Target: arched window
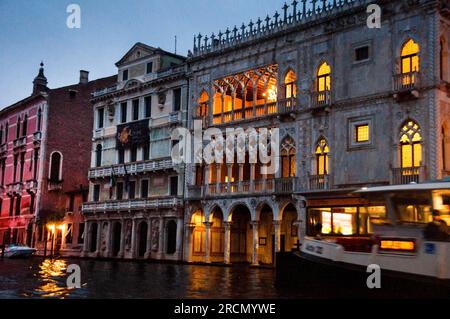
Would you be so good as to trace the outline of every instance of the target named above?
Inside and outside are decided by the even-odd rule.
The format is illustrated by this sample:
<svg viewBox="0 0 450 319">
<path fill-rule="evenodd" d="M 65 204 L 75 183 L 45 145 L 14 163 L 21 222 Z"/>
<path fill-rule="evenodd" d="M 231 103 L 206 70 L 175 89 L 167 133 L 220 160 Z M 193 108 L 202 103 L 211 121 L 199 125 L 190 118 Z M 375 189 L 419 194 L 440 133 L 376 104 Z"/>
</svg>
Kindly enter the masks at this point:
<svg viewBox="0 0 450 319">
<path fill-rule="evenodd" d="M 317 76 L 317 92 L 331 91 L 331 69 L 327 62 L 323 62 L 319 67 L 318 69 Z"/>
<path fill-rule="evenodd" d="M 98 144 L 96 148 L 96 167 L 101 167 L 102 163 L 102 145 L 100 144 Z"/>
<path fill-rule="evenodd" d="M 28 120 L 28 116 L 29 115 L 25 114 L 23 123 L 22 128 L 22 136 L 27 136 L 27 132 Z"/>
<path fill-rule="evenodd" d="M 42 112 L 41 108 L 38 109 L 37 118 L 37 131 L 40 131 L 41 129 L 42 116 Z"/>
<path fill-rule="evenodd" d="M 0 128 L 0 145 L 3 144 L 3 125 L 1 125 Z"/>
<path fill-rule="evenodd" d="M 328 145 L 325 139 L 321 138 L 318 143 L 315 151 L 316 159 L 316 174 L 319 175 L 328 175 L 328 169 L 329 163 L 328 159 L 329 149 Z"/>
<path fill-rule="evenodd" d="M 9 121 L 7 121 L 5 127 L 5 143 L 8 143 L 9 129 Z"/>
<path fill-rule="evenodd" d="M 207 117 L 208 115 L 208 107 L 209 97 L 206 91 L 202 91 L 202 92 L 198 101 L 198 107 L 197 114 L 195 114 L 199 117 Z"/>
<path fill-rule="evenodd" d="M 20 137 L 20 135 L 21 129 L 20 131 L 21 125 L 21 120 L 20 115 L 17 120 L 16 127 L 16 139 Z"/>
<path fill-rule="evenodd" d="M 296 98 L 296 94 L 297 90 L 296 81 L 297 80 L 296 75 L 291 69 L 287 74 L 284 80 L 285 90 L 285 95 L 286 99 L 295 98 Z"/>
<path fill-rule="evenodd" d="M 401 52 L 401 67 L 402 81 L 402 85 L 407 87 L 416 84 L 417 81 L 415 72 L 419 72 L 420 66 L 419 57 L 418 52 L 419 54 L 419 46 L 414 40 L 410 39 L 403 46 Z"/>
<path fill-rule="evenodd" d="M 421 166 L 422 158 L 422 141 L 421 130 L 419 126 L 416 122 L 410 120 L 405 123 L 400 132 L 400 136 L 401 168 L 416 168 Z"/>
<path fill-rule="evenodd" d="M 214 95 L 213 106 L 213 123 L 216 124 L 220 124 L 222 121 L 223 101 L 222 94 L 220 90 L 221 89 L 216 88 L 216 91 Z"/>
<path fill-rule="evenodd" d="M 50 181 L 55 182 L 59 182 L 61 181 L 62 173 L 62 156 L 60 152 L 54 152 L 51 154 L 50 161 L 50 168 L 49 177 Z"/>
<path fill-rule="evenodd" d="M 283 140 L 281 150 L 281 170 L 283 178 L 296 177 L 296 152 L 295 143 L 292 138 L 288 137 Z"/>
</svg>

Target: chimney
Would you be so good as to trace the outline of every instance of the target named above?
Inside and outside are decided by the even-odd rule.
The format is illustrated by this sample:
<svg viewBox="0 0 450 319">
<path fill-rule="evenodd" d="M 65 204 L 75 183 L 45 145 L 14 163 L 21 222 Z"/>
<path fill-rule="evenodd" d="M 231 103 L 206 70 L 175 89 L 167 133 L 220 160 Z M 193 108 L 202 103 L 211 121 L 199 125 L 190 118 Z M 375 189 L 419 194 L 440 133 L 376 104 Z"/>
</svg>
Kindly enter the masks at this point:
<svg viewBox="0 0 450 319">
<path fill-rule="evenodd" d="M 80 71 L 80 79 L 79 83 L 82 84 L 87 84 L 89 81 L 89 71 L 81 70 Z"/>
</svg>

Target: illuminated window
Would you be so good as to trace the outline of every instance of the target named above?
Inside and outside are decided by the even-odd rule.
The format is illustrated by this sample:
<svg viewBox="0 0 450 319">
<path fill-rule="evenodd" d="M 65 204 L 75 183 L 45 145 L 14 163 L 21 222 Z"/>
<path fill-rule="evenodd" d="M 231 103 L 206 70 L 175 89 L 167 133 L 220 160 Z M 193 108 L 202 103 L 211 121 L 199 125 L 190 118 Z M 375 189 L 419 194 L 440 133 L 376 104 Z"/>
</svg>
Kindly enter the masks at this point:
<svg viewBox="0 0 450 319">
<path fill-rule="evenodd" d="M 317 77 L 317 92 L 322 92 L 331 90 L 331 69 L 329 65 L 325 62 L 320 65 L 320 66 L 318 70 Z"/>
<path fill-rule="evenodd" d="M 328 173 L 328 158 L 329 148 L 327 143 L 325 139 L 321 138 L 317 146 L 315 151 L 316 157 L 316 174 L 319 175 L 327 175 Z"/>
<path fill-rule="evenodd" d="M 401 54 L 401 62 L 402 74 L 419 71 L 419 58 L 418 54 L 419 52 L 419 45 L 411 39 L 405 43 L 402 49 Z"/>
<path fill-rule="evenodd" d="M 356 143 L 360 143 L 369 142 L 370 140 L 370 132 L 369 125 L 367 124 L 363 124 L 361 125 L 356 125 L 355 128 L 355 132 L 354 136 L 355 140 Z"/>
<path fill-rule="evenodd" d="M 284 81 L 285 87 L 285 96 L 287 99 L 291 98 L 295 98 L 296 96 L 297 87 L 296 86 L 296 76 L 295 74 L 291 69 L 287 74 Z"/>
<path fill-rule="evenodd" d="M 400 135 L 400 142 L 401 162 L 402 168 L 420 167 L 422 160 L 422 141 L 421 130 L 418 124 L 413 121 L 408 121 L 402 128 Z"/>
<path fill-rule="evenodd" d="M 296 152 L 295 143 L 292 138 L 288 137 L 283 140 L 282 144 L 281 153 L 281 161 L 282 177 L 284 178 L 295 177 L 296 175 Z"/>
<path fill-rule="evenodd" d="M 208 105 L 209 99 L 208 94 L 204 91 L 203 91 L 200 96 L 198 103 L 198 110 L 196 115 L 200 117 L 207 117 L 208 113 Z"/>
</svg>

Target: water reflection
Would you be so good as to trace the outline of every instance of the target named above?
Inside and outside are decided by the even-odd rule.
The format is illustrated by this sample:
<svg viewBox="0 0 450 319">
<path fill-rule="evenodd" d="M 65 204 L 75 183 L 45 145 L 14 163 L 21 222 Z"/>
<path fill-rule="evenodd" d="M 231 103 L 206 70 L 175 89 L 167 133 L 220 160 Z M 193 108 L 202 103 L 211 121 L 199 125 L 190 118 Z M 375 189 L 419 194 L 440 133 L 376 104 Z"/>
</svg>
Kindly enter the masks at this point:
<svg viewBox="0 0 450 319">
<path fill-rule="evenodd" d="M 277 298 L 288 297 L 282 291 L 277 290 L 274 284 L 274 273 L 272 269 L 253 269 L 246 266 L 225 267 L 146 263 L 105 261 L 86 260 L 44 259 L 35 258 L 28 260 L 8 260 L 0 261 L 0 298 L 157 298 L 170 298 L 174 299 L 187 298 Z M 66 285 L 67 276 L 66 269 L 71 264 L 78 264 L 81 269 L 82 289 L 68 289 Z M 302 296 L 298 293 L 289 296 Z"/>
</svg>

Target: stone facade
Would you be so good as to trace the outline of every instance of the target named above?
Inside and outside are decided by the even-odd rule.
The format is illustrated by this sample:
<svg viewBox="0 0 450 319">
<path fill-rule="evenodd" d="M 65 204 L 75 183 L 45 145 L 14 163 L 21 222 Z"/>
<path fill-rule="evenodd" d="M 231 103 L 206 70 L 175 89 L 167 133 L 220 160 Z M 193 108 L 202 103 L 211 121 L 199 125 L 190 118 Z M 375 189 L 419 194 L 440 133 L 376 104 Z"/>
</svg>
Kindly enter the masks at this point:
<svg viewBox="0 0 450 319">
<path fill-rule="evenodd" d="M 189 129 L 194 129 L 194 120 L 201 120 L 204 128 L 217 127 L 223 130 L 231 127 L 276 128 L 280 129 L 280 170 L 271 177 L 258 174 L 259 164 L 186 165 L 185 261 L 272 263 L 274 251 L 291 251 L 306 234 L 311 235 L 318 222 L 332 228 L 327 233 L 337 235 L 367 235 L 370 227 L 367 221 L 382 210 L 377 203 L 369 203 L 352 192 L 363 187 L 434 180 L 448 175 L 449 159 L 448 125 L 449 117 L 449 8 L 446 1 L 377 1 L 382 9 L 382 29 L 369 29 L 366 23 L 368 16 L 366 10 L 371 1 L 295 1 L 289 6 L 285 5 L 281 14 L 207 37 L 200 35 L 194 39 L 194 49 L 189 56 L 190 88 Z M 363 206 L 372 205 L 367 212 Z"/>
<path fill-rule="evenodd" d="M 182 255 L 184 168 L 173 164 L 171 157 L 172 146 L 171 135 L 174 128 L 186 125 L 188 82 L 187 83 L 185 58 L 138 42 L 117 64 L 118 70 L 118 81 L 114 86 L 95 92 L 92 99 L 94 107 L 94 124 L 91 168 L 89 172 L 90 184 L 89 203 L 84 204 L 83 210 L 87 225 L 87 235 L 84 248 L 84 257 L 129 258 L 180 260 Z"/>
</svg>

